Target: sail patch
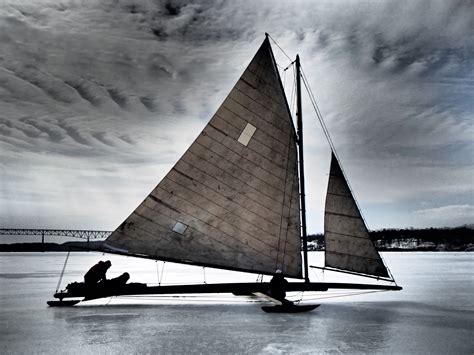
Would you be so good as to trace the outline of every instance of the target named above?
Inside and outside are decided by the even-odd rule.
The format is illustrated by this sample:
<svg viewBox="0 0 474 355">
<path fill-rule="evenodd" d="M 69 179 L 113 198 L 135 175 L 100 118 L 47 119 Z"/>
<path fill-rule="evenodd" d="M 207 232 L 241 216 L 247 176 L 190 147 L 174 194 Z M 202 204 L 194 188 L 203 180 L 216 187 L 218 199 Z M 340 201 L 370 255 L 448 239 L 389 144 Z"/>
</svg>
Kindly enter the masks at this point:
<svg viewBox="0 0 474 355">
<path fill-rule="evenodd" d="M 177 233 L 182 234 L 185 232 L 188 226 L 180 222 L 176 222 L 172 230 Z"/>
<path fill-rule="evenodd" d="M 249 142 L 256 130 L 256 127 L 249 123 L 248 122 L 238 139 L 238 142 L 246 146 L 247 146 Z"/>
</svg>

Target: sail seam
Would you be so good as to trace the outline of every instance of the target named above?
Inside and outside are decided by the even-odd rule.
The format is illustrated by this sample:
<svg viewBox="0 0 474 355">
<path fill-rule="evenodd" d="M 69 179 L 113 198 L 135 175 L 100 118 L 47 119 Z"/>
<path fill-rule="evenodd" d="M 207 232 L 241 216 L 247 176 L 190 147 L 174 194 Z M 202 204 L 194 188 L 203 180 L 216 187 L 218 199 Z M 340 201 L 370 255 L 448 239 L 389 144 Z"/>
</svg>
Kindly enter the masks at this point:
<svg viewBox="0 0 474 355">
<path fill-rule="evenodd" d="M 326 253 L 342 255 L 346 255 L 352 257 L 363 259 L 367 259 L 375 261 L 380 262 L 380 257 L 377 258 L 373 257 L 360 256 L 355 254 L 344 253 L 340 252 L 333 251 L 326 249 L 325 252 Z"/>
<path fill-rule="evenodd" d="M 329 195 L 331 195 L 343 197 L 352 198 L 352 196 L 351 195 L 343 194 L 328 192 L 326 193 Z"/>
<path fill-rule="evenodd" d="M 154 225 L 162 229 L 163 234 L 161 234 L 159 238 L 165 239 L 169 241 L 172 241 L 176 238 L 169 236 L 169 232 L 174 234 L 176 233 L 166 226 L 151 219 L 145 215 L 141 213 L 135 212 L 133 213 L 137 216 L 150 222 Z M 227 245 L 222 243 L 217 237 L 213 237 L 212 235 L 204 233 L 195 228 L 191 226 L 188 226 L 189 229 L 202 236 L 206 237 L 223 246 L 224 248 L 219 252 L 226 252 L 225 249 L 229 250 L 236 253 L 240 253 L 240 249 L 233 248 Z M 145 205 L 145 207 L 153 213 L 156 213 L 165 217 L 175 222 L 179 221 L 174 217 L 170 216 L 160 211 Z M 208 225 L 214 232 L 226 234 L 221 231 L 215 227 L 186 212 L 187 215 L 192 217 Z M 146 233 L 156 238 L 157 237 L 156 233 L 148 230 L 137 225 L 134 225 L 134 228 Z M 185 251 L 185 252 L 189 252 L 189 250 L 178 244 L 178 247 Z M 246 255 L 242 255 L 253 262 L 255 260 Z M 193 241 L 197 244 L 205 246 L 205 244 L 199 242 Z M 272 259 L 270 255 L 262 254 L 270 259 Z M 258 250 L 254 249 L 256 252 L 260 252 Z M 188 236 L 184 235 L 185 239 Z"/>
<path fill-rule="evenodd" d="M 233 150 L 210 135 L 205 132 L 203 133 L 205 134 L 200 136 L 202 143 L 197 143 L 204 147 L 208 150 L 216 154 L 220 154 L 217 148 L 224 148 L 222 152 L 224 154 L 232 159 L 233 158 L 232 153 L 234 156 L 246 161 L 252 166 L 249 168 L 244 169 L 243 165 L 240 166 L 241 169 L 246 171 L 250 170 L 253 171 L 260 170 L 270 177 L 272 177 L 278 180 L 278 182 L 283 182 L 283 179 L 269 170 L 263 168 L 262 165 L 255 162 L 251 160 L 245 156 Z M 207 147 L 206 142 L 206 138 L 210 139 L 211 141 L 215 143 L 214 145 L 210 144 Z M 233 163 L 233 160 L 226 159 L 228 161 Z M 276 187 L 275 188 L 281 191 L 282 190 Z"/>
<path fill-rule="evenodd" d="M 259 89 L 248 80 L 246 79 L 242 76 L 237 84 L 241 84 L 239 83 L 242 82 L 257 92 L 257 95 L 261 95 L 272 101 L 274 103 L 278 105 L 283 107 L 283 106 L 280 102 L 276 100 L 270 95 L 264 91 L 259 91 Z M 264 77 L 258 75 L 258 79 L 270 84 L 271 85 L 266 84 L 270 87 L 272 87 L 279 95 L 279 88 L 278 88 L 264 79 Z M 250 70 L 249 72 L 253 75 L 257 76 L 255 73 Z"/>
<path fill-rule="evenodd" d="M 263 146 L 267 148 L 272 151 L 275 155 L 281 156 L 281 159 L 276 158 L 272 159 L 267 159 L 272 162 L 276 163 L 281 160 L 284 159 L 284 155 L 283 155 L 278 152 L 272 147 L 264 142 L 263 140 L 259 139 L 257 134 L 253 135 L 253 139 Z M 234 122 L 228 121 L 224 118 L 216 113 L 217 114 L 213 117 L 221 120 L 230 126 L 231 126 L 237 130 L 241 130 L 241 126 L 240 128 L 232 123 Z M 258 131 L 260 135 L 261 134 L 265 135 L 265 136 L 270 138 L 276 143 L 281 144 L 280 142 L 270 135 L 266 133 L 262 128 Z M 253 151 L 256 151 L 251 148 L 247 147 Z M 282 146 L 285 148 L 286 150 L 286 146 Z M 242 120 L 244 121 L 243 117 Z"/>
<path fill-rule="evenodd" d="M 250 187 L 254 190 L 257 190 L 256 188 L 250 185 L 243 180 L 240 179 L 226 170 L 215 164 L 210 161 L 205 160 L 201 157 L 193 152 L 189 150 L 187 153 L 191 154 L 195 156 L 201 160 L 203 160 L 210 165 L 218 169 L 223 172 L 224 172 L 233 177 L 240 182 Z M 267 183 L 263 180 L 251 174 L 246 171 L 247 174 L 259 180 L 269 187 L 273 190 L 279 191 L 280 190 L 276 189 L 271 185 Z M 276 202 L 276 203 L 280 204 L 283 202 L 272 198 L 274 197 L 263 192 L 261 191 L 263 190 L 258 190 L 261 194 Z M 227 161 L 230 164 L 236 166 L 236 165 L 232 163 Z M 221 158 L 223 157 L 217 154 L 215 155 L 217 155 Z M 191 165 L 186 161 L 185 161 L 187 164 Z M 221 160 L 225 160 L 226 159 L 219 159 Z"/>
<path fill-rule="evenodd" d="M 167 236 L 166 233 L 175 233 L 170 229 L 163 225 L 150 220 L 147 216 L 134 212 L 135 215 L 146 220 L 150 222 L 154 225 L 160 227 L 164 230 L 164 236 L 160 234 L 160 238 L 165 238 L 171 241 L 174 239 Z M 218 239 L 202 232 L 201 232 L 193 227 L 188 227 L 192 230 L 213 240 L 219 244 L 223 245 L 227 249 L 236 253 L 240 255 L 241 252 L 239 248 L 234 249 L 224 244 L 220 243 Z M 196 219 L 209 226 L 215 232 L 224 234 L 238 241 L 241 241 L 230 235 L 224 232 L 194 216 L 188 213 L 185 213 Z M 154 237 L 158 236 L 153 232 L 136 225 L 135 224 L 134 228 Z M 258 250 L 248 245 L 245 246 L 255 251 L 256 255 L 262 255 L 269 259 L 269 260 L 273 260 L 272 256 L 265 254 Z M 147 208 L 156 213 L 161 214 L 170 219 L 174 220 L 174 218 L 165 215 L 158 211 L 151 208 L 147 206 Z M 250 261 L 255 262 L 255 259 L 247 255 L 241 255 L 245 257 Z M 179 245 L 177 246 L 187 253 L 191 252 L 178 244 Z M 196 244 L 204 245 L 202 243 L 196 242 Z M 173 244 L 173 248 L 177 247 Z M 220 252 L 225 252 L 224 250 Z"/>
<path fill-rule="evenodd" d="M 241 180 L 239 180 L 231 174 L 227 173 L 230 176 L 236 180 L 240 183 L 246 185 L 254 191 L 249 191 L 249 194 L 245 193 L 244 196 L 253 202 L 274 213 L 278 213 L 278 208 L 277 210 L 273 210 L 269 207 L 261 203 L 260 200 L 252 198 L 250 194 L 261 193 L 265 197 L 270 199 L 277 204 L 281 204 L 281 202 L 273 199 L 269 196 L 260 192 L 255 188 Z M 180 162 L 184 163 L 192 168 L 197 170 L 208 177 L 214 179 L 218 183 L 222 184 L 230 189 L 235 192 L 239 192 L 236 189 L 222 180 L 220 180 L 214 175 L 209 174 L 208 172 L 190 164 L 187 161 L 183 160 Z M 274 203 L 270 206 L 274 207 Z M 218 168 L 217 166 L 214 167 Z"/>
<path fill-rule="evenodd" d="M 172 231 L 171 230 L 149 218 L 149 217 L 135 211 L 132 214 L 147 221 L 151 223 L 155 226 L 160 227 L 168 232 L 168 233 Z M 140 232 L 140 231 L 156 238 L 157 237 L 156 233 L 153 232 L 146 229 L 142 227 L 137 224 L 134 224 L 133 229 Z M 177 246 L 173 246 L 173 248 L 181 249 L 183 251 L 187 252 L 187 250 L 182 246 L 178 244 Z M 173 239 L 167 236 L 160 236 L 160 238 L 166 239 L 170 241 Z M 132 246 L 127 250 L 133 250 L 133 246 Z M 124 235 L 126 233 L 120 232 Z M 157 212 L 156 210 L 152 210 L 152 211 Z M 150 209 L 148 206 L 146 208 Z"/>
<path fill-rule="evenodd" d="M 264 92 L 258 92 L 258 89 L 252 85 L 247 81 L 241 77 L 241 81 L 245 84 L 249 86 L 254 90 L 257 91 L 256 95 L 260 95 L 264 96 L 269 99 L 275 104 L 279 106 L 283 109 L 285 109 L 283 105 L 272 97 Z M 246 94 L 241 89 L 236 86 L 236 89 L 243 94 L 256 102 L 258 102 L 250 96 Z M 261 105 L 266 108 L 271 112 L 276 112 L 262 104 Z M 285 118 L 277 113 L 277 116 L 284 120 L 285 120 Z M 276 91 L 279 91 L 279 88 L 275 88 Z"/>
<path fill-rule="evenodd" d="M 232 120 L 236 117 L 244 122 L 248 122 L 253 123 L 260 120 L 266 127 L 262 128 L 262 131 L 281 145 L 286 146 L 285 142 L 283 141 L 281 137 L 286 138 L 287 134 L 281 129 L 279 127 L 264 119 L 259 117 L 256 113 L 247 109 L 239 103 L 229 97 L 230 100 L 235 101 L 235 103 L 241 106 L 246 109 L 247 113 L 246 117 L 244 117 L 239 114 L 235 112 L 228 106 L 225 105 L 220 109 L 229 111 L 232 116 Z M 217 113 L 216 113 L 219 117 L 223 118 L 226 122 L 230 122 L 224 118 Z"/>
<path fill-rule="evenodd" d="M 255 112 L 249 109 L 243 105 L 235 99 L 230 96 L 228 98 L 236 103 L 243 108 L 248 112 L 259 119 L 263 120 L 265 122 L 273 127 L 278 130 L 286 136 L 286 134 L 283 130 L 266 119 L 260 116 Z M 279 139 L 276 138 L 280 143 L 285 144 L 284 142 Z M 234 112 L 227 107 L 226 106 L 227 109 L 235 114 Z M 244 119 L 246 119 L 239 115 L 238 116 Z"/>
<path fill-rule="evenodd" d="M 245 109 L 245 112 L 243 109 L 243 116 L 235 112 L 230 106 L 232 106 L 232 103 L 227 104 L 228 106 L 224 106 L 223 109 L 228 111 L 232 114 L 232 118 L 237 117 L 243 121 L 252 123 L 260 121 L 262 123 L 259 125 L 264 125 L 267 127 L 262 127 L 266 134 L 271 137 L 281 145 L 285 146 L 285 140 L 287 135 L 281 128 L 262 118 L 256 113 L 248 109 L 243 106 L 238 102 L 229 97 L 229 101 L 232 101 L 241 108 Z M 238 111 L 239 107 L 236 107 Z"/>
<path fill-rule="evenodd" d="M 156 202 L 161 204 L 168 208 L 173 210 L 174 211 L 178 213 L 180 213 L 180 211 L 176 209 L 172 206 L 167 203 L 156 197 L 151 194 L 147 197 L 149 197 Z"/>
<path fill-rule="evenodd" d="M 172 261 L 183 262 L 187 264 L 199 265 L 203 263 L 199 261 L 191 261 L 186 258 L 171 258 L 166 256 L 162 256 L 158 255 L 155 250 L 155 255 L 152 256 L 155 258 L 160 258 L 165 260 Z M 137 227 L 135 228 L 144 233 L 153 236 L 157 236 L 151 232 L 142 228 Z M 242 255 L 249 260 L 249 262 L 253 264 L 255 263 L 255 259 L 250 257 L 246 255 Z M 241 251 L 237 249 L 233 249 L 229 248 L 232 252 L 233 251 L 241 257 Z M 213 265 L 216 267 L 223 267 L 218 264 L 213 264 L 205 263 L 209 266 Z M 271 260 L 271 257 L 265 254 L 261 254 L 256 250 L 255 250 L 259 255 L 263 255 Z M 127 253 L 127 255 L 131 254 L 140 255 L 147 255 L 145 254 L 135 253 Z M 167 231 L 169 230 L 165 227 L 160 225 L 158 225 Z M 210 238 L 218 243 L 220 242 L 215 238 Z M 242 268 L 234 268 L 237 270 L 247 270 Z M 250 269 L 256 271 L 264 271 L 259 269 Z M 196 232 L 202 234 L 202 233 L 194 229 L 192 229 Z M 185 251 L 189 253 L 189 250 L 183 249 Z M 229 247 L 221 243 L 219 244 Z M 137 214 L 138 217 L 143 217 Z M 201 245 L 201 243 L 196 243 Z M 270 271 L 266 271 L 267 273 Z"/>
<path fill-rule="evenodd" d="M 221 217 L 201 208 L 200 206 L 190 201 L 185 198 L 175 194 L 173 194 L 173 195 L 190 204 L 191 204 L 201 210 L 215 217 L 223 222 L 228 225 L 233 227 L 237 230 L 241 232 L 245 235 L 246 235 L 252 239 L 257 241 L 264 245 L 269 247 L 272 248 L 272 246 L 262 241 L 256 237 L 253 236 L 247 232 L 241 229 L 237 226 L 227 221 L 222 219 Z M 158 187 L 161 188 L 161 189 L 170 194 L 171 194 L 171 192 L 161 186 Z M 209 201 L 212 202 L 212 201 L 202 196 L 200 196 Z M 190 215 L 193 215 L 188 212 L 184 212 Z M 194 217 L 202 221 L 200 218 L 193 216 Z M 269 232 L 267 232 L 257 227 L 259 229 L 267 233 Z M 246 221 L 248 223 L 254 226 L 256 225 L 254 225 Z M 233 213 L 232 214 L 236 216 L 238 216 Z M 230 211 L 226 209 L 227 211 L 232 212 Z"/>
<path fill-rule="evenodd" d="M 326 233 L 338 234 L 339 235 L 348 237 L 361 239 L 369 241 L 369 238 L 357 236 L 356 235 L 352 235 L 341 233 L 336 232 L 332 231 L 326 230 Z"/>
<path fill-rule="evenodd" d="M 206 132 L 206 136 L 210 138 L 214 141 L 225 147 L 232 152 L 239 156 L 244 158 L 254 164 L 261 166 L 259 162 L 256 162 L 247 157 L 247 155 L 242 155 L 238 150 L 243 150 L 242 147 L 238 146 L 239 149 L 235 151 L 230 144 L 235 145 L 236 139 L 230 136 L 224 132 L 220 132 L 218 128 L 216 131 L 223 134 L 227 137 L 223 138 L 221 143 L 218 138 L 211 135 L 214 132 Z M 278 162 L 273 161 L 269 159 L 256 150 L 251 148 L 250 144 L 246 146 L 245 151 L 249 150 L 253 153 L 259 158 L 265 161 L 271 165 L 273 170 L 273 165 L 284 171 L 285 167 Z M 266 169 L 262 169 L 277 177 L 282 180 L 284 179 L 277 174 L 271 173 Z M 208 127 L 214 128 L 212 125 Z M 225 143 L 231 143 L 228 145 Z"/>
<path fill-rule="evenodd" d="M 248 99 L 252 102 L 260 106 L 264 109 L 268 111 L 273 115 L 279 118 L 279 121 L 285 122 L 286 123 L 288 119 L 282 116 L 271 108 L 256 100 L 242 91 L 237 87 L 236 86 L 235 90 L 230 93 L 231 98 L 233 94 L 237 92 Z"/>
<path fill-rule="evenodd" d="M 283 181 L 284 179 L 278 175 L 273 173 L 266 169 L 262 168 L 262 165 L 252 160 L 241 154 L 237 151 L 232 149 L 232 148 L 225 144 L 224 144 L 206 132 L 206 136 L 210 138 L 214 141 L 220 144 L 228 149 L 232 152 L 239 156 L 256 165 L 260 165 L 258 166 L 263 170 L 276 177 Z M 253 149 L 249 146 L 246 146 L 246 148 L 254 153 L 259 158 L 263 160 L 264 160 L 271 165 L 278 167 L 280 170 L 285 171 L 285 166 L 282 165 L 267 158 L 261 154 L 257 151 Z M 233 139 L 232 143 L 234 143 L 234 138 L 229 137 L 229 136 L 220 130 L 216 129 L 219 133 L 222 133 L 226 135 L 228 139 Z M 210 126 L 214 129 L 216 127 Z"/>
<path fill-rule="evenodd" d="M 229 112 L 231 117 L 229 119 L 225 118 L 225 111 L 221 115 L 218 111 L 214 116 L 222 120 L 231 126 L 236 128 L 238 130 L 242 130 L 242 127 L 239 127 L 234 124 L 235 120 L 239 119 L 243 123 L 249 123 L 253 124 L 258 117 L 243 117 L 233 111 L 227 107 L 222 107 L 222 109 Z M 285 143 L 284 143 L 277 137 L 279 133 L 283 134 L 284 132 L 276 127 L 266 122 L 262 122 L 267 126 L 260 129 L 260 133 L 264 134 L 265 137 L 271 138 L 273 142 L 277 145 L 281 147 L 286 147 Z M 278 132 L 271 132 L 271 128 L 275 131 L 280 131 Z M 262 140 L 259 140 L 260 143 L 265 144 Z"/>
<path fill-rule="evenodd" d="M 172 258 L 163 256 L 155 255 L 150 256 L 150 255 L 138 253 L 124 253 L 117 251 L 110 251 L 108 250 L 103 252 L 112 254 L 123 255 L 137 257 L 147 259 L 165 261 L 180 263 L 195 266 L 202 266 L 220 269 L 260 274 L 264 274 L 269 275 L 273 274 L 273 271 L 261 269 L 252 269 L 235 267 L 209 263 L 201 262 L 194 262 L 187 259 Z M 236 282 L 231 284 L 236 285 Z M 299 277 L 294 276 L 298 279 Z M 158 287 L 163 287 L 162 285 Z"/>
<path fill-rule="evenodd" d="M 257 88 L 253 85 L 243 78 L 243 77 L 244 76 L 240 77 L 240 81 L 242 81 L 252 88 L 252 89 L 257 90 Z"/>
<path fill-rule="evenodd" d="M 213 125 L 210 121 L 208 125 L 210 127 L 211 127 L 220 133 L 227 137 L 229 137 L 229 134 L 228 134 L 222 130 Z"/>
<path fill-rule="evenodd" d="M 247 211 L 253 214 L 257 217 L 270 223 L 278 227 L 279 225 L 276 223 L 266 218 L 251 210 L 246 206 L 244 206 L 241 204 L 232 200 L 231 200 L 220 192 L 198 181 L 195 182 L 218 194 L 231 203 L 243 208 Z M 173 168 L 174 170 L 185 177 L 189 178 L 186 174 L 182 174 L 180 171 L 175 168 Z M 176 181 L 172 179 L 169 179 L 175 182 L 177 184 L 184 187 L 189 190 L 188 188 Z M 214 203 L 219 206 L 223 208 L 225 207 L 218 204 L 214 199 L 213 201 Z M 205 198 L 206 197 L 201 194 L 196 193 L 200 196 Z M 252 223 L 243 218 L 241 219 L 243 219 L 250 223 Z M 189 191 L 194 191 L 195 193 L 194 189 Z"/>
<path fill-rule="evenodd" d="M 179 186 L 189 191 L 193 192 L 198 196 L 206 200 L 228 212 L 242 220 L 261 231 L 268 234 L 270 237 L 274 237 L 274 235 L 271 231 L 264 229 L 253 223 L 247 219 L 222 205 L 215 201 L 210 199 L 198 192 L 190 189 L 184 185 L 174 180 L 168 176 L 167 178 L 174 183 Z M 279 225 L 273 222 L 268 220 L 261 216 L 251 211 L 245 207 L 245 211 L 246 211 L 267 222 L 274 225 L 274 226 L 279 227 Z M 228 222 L 227 223 L 238 228 L 237 225 L 232 224 Z M 234 203 L 239 206 L 244 207 L 234 202 L 230 201 L 228 202 Z M 186 201 L 192 203 L 192 202 L 184 198 L 182 198 Z"/>
<path fill-rule="evenodd" d="M 276 91 L 279 89 L 278 86 L 277 82 L 274 82 L 270 80 L 268 80 L 268 76 L 264 74 L 269 74 L 268 69 L 264 66 L 259 63 L 251 63 L 247 69 L 242 75 L 240 79 L 246 75 L 250 74 L 255 76 L 258 80 L 264 83 L 264 85 L 273 89 Z M 276 81 L 277 78 L 274 75 L 273 77 Z"/>
<path fill-rule="evenodd" d="M 333 215 L 345 217 L 350 218 L 360 219 L 360 215 L 355 216 L 351 215 L 344 214 L 340 213 L 337 213 L 329 211 L 327 211 L 326 209 L 325 214 L 329 215 Z"/>
<path fill-rule="evenodd" d="M 225 161 L 232 165 L 237 167 L 242 170 L 243 170 L 248 174 L 257 179 L 261 181 L 272 188 L 272 189 L 280 192 L 284 192 L 279 188 L 274 186 L 275 185 L 270 184 L 264 180 L 253 174 L 246 169 L 243 169 L 242 166 L 239 166 L 233 162 L 227 159 L 222 155 L 215 151 L 196 141 L 195 143 L 200 146 L 206 150 L 215 154 L 220 158 Z"/>
</svg>

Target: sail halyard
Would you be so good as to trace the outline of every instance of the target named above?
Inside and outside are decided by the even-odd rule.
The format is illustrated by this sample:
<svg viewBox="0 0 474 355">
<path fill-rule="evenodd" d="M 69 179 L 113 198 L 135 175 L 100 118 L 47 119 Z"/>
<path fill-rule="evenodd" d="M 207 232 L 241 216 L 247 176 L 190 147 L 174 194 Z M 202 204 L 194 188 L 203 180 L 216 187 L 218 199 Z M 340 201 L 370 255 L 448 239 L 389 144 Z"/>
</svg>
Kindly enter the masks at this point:
<svg viewBox="0 0 474 355">
<path fill-rule="evenodd" d="M 300 247 L 299 186 L 297 161 L 296 134 L 267 37 L 263 44 L 223 103 L 195 141 L 166 176 L 137 208 L 112 234 L 106 241 L 105 246 L 118 253 L 191 264 L 257 273 L 270 274 L 280 268 L 286 276 L 300 278 L 302 269 Z"/>
<path fill-rule="evenodd" d="M 370 238 L 368 230 L 346 180 L 337 158 L 333 151 L 332 153 L 330 171 L 326 198 L 324 226 L 325 246 L 325 266 L 331 268 L 343 270 L 363 276 L 366 275 L 373 275 L 377 277 L 384 278 L 394 281 Z"/>
</svg>

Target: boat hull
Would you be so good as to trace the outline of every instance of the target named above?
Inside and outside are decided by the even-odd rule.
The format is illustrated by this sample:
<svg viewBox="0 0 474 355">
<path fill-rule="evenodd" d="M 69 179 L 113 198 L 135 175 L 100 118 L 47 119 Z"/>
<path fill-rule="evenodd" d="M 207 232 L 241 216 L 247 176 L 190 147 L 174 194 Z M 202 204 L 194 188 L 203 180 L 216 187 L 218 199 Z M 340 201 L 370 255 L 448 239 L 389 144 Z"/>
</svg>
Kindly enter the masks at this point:
<svg viewBox="0 0 474 355">
<path fill-rule="evenodd" d="M 47 301 L 47 304 L 51 307 L 72 307 L 82 301 L 80 300 L 60 300 L 58 301 L 54 300 L 50 300 L 52 301 Z"/>
<path fill-rule="evenodd" d="M 287 304 L 283 304 L 285 305 L 266 306 L 262 306 L 261 309 L 267 313 L 299 313 L 311 311 L 315 309 L 320 306 L 319 304 L 313 305 L 301 305 Z"/>
</svg>

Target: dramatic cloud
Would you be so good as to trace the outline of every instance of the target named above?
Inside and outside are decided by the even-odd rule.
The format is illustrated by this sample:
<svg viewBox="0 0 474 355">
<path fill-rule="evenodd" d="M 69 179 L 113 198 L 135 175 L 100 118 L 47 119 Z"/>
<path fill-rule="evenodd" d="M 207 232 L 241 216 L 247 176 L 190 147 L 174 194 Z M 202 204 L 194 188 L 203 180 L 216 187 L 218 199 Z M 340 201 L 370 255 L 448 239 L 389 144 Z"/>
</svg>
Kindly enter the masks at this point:
<svg viewBox="0 0 474 355">
<path fill-rule="evenodd" d="M 467 220 L 474 221 L 474 206 L 468 205 L 450 205 L 437 208 L 426 209 L 415 211 L 416 217 L 422 219 L 425 224 L 437 227 L 443 226 L 443 221 L 448 218 L 453 221 L 454 224 L 461 225 Z"/>
<path fill-rule="evenodd" d="M 214 112 L 239 76 L 268 31 L 292 58 L 300 52 L 305 73 L 315 95 L 345 170 L 371 228 L 462 224 L 472 223 L 473 193 L 473 112 L 474 86 L 472 30 L 472 3 L 457 1 L 382 1 L 378 2 L 246 1 L 101 1 L 5 1 L 0 9 L 0 227 L 48 227 L 113 229 L 132 211 L 180 156 Z M 310 232 L 321 231 L 329 149 L 308 99 L 304 97 Z M 291 98 L 292 76 L 291 68 L 281 74 Z M 274 46 L 277 60 L 283 69 L 291 62 Z"/>
</svg>

